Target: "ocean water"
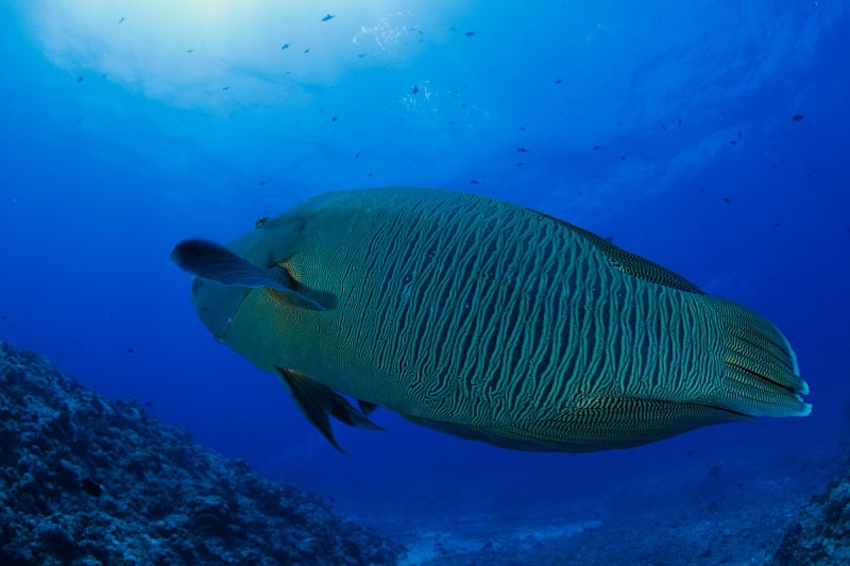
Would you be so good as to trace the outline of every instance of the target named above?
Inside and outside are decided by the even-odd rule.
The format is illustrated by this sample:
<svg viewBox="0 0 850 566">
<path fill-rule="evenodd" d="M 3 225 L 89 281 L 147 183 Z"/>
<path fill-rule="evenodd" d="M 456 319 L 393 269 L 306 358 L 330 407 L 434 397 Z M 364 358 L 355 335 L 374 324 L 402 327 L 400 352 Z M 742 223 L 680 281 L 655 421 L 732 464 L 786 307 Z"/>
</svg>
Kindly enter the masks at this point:
<svg viewBox="0 0 850 566">
<path fill-rule="evenodd" d="M 850 307 L 850 104 L 850 9 L 841 1 L 568 2 L 479 0 L 265 1 L 10 0 L 0 4 L 0 339 L 40 352 L 100 394 L 138 401 L 158 418 L 191 431 L 196 442 L 245 461 L 263 474 L 326 494 L 338 509 L 382 527 L 433 537 L 433 524 L 465 520 L 523 527 L 558 517 L 561 530 L 604 527 L 618 511 L 637 518 L 650 507 L 687 513 L 683 490 L 711 493 L 711 478 L 729 474 L 746 489 L 765 477 L 785 479 L 789 490 L 812 488 L 817 476 L 807 465 L 845 440 L 850 430 L 850 383 L 847 366 Z M 303 199 L 332 190 L 390 185 L 440 187 L 495 197 L 564 218 L 678 272 L 705 290 L 748 305 L 781 327 L 796 351 L 803 376 L 811 386 L 812 416 L 706 428 L 642 448 L 586 454 L 539 454 L 505 450 L 420 428 L 384 409 L 374 414 L 387 433 L 334 427 L 349 457 L 337 453 L 304 418 L 278 382 L 212 339 L 191 308 L 189 278 L 167 260 L 173 245 L 190 236 L 226 242 L 251 229 L 257 218 L 281 212 Z"/>
</svg>

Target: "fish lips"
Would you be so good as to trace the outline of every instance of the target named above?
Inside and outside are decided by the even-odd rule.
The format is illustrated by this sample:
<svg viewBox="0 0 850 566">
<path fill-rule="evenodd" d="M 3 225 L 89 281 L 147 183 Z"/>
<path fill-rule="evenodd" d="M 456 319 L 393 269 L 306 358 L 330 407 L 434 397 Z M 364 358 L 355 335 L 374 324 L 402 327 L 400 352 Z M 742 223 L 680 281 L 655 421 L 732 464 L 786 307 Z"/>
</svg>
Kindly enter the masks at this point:
<svg viewBox="0 0 850 566">
<path fill-rule="evenodd" d="M 192 285 L 192 302 L 200 319 L 218 341 L 223 342 L 235 315 L 245 299 L 253 289 L 239 286 L 225 285 L 213 281 L 194 278 Z"/>
</svg>

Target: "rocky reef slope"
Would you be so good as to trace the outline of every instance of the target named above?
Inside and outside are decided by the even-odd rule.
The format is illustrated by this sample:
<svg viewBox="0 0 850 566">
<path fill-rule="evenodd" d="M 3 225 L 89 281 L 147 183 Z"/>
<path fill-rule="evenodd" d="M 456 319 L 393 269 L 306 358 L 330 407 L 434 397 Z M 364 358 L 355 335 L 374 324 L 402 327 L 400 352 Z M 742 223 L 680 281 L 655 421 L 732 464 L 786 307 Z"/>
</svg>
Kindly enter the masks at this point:
<svg viewBox="0 0 850 566">
<path fill-rule="evenodd" d="M 277 484 L 254 474 L 244 462 L 232 462 L 213 452 L 193 445 L 188 434 L 150 418 L 139 404 L 106 400 L 82 386 L 30 351 L 18 351 L 0 341 L 0 563 L 11 566 L 28 564 L 117 565 L 129 564 L 162 565 L 199 564 L 313 565 L 330 564 L 373 565 L 396 564 L 400 548 L 366 528 L 332 514 L 320 498 L 290 485 Z"/>
<path fill-rule="evenodd" d="M 850 564 L 850 473 L 842 479 L 831 482 L 827 490 L 816 496 L 802 510 L 796 520 L 792 521 L 786 530 L 777 551 L 769 563 L 778 566 L 801 566 L 814 565 L 845 566 Z M 850 465 L 845 468 L 850 472 Z"/>
</svg>

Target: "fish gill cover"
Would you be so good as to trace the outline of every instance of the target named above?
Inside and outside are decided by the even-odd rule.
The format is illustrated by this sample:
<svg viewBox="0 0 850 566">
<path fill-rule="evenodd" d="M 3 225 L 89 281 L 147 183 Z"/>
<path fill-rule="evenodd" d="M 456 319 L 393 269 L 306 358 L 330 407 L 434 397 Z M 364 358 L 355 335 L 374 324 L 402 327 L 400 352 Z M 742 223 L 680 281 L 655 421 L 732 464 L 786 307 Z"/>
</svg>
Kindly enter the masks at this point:
<svg viewBox="0 0 850 566">
<path fill-rule="evenodd" d="M 0 171 L 0 339 L 40 352 L 103 397 L 139 402 L 151 416 L 191 432 L 196 442 L 247 463 L 262 475 L 334 496 L 336 509 L 408 544 L 407 563 L 545 562 L 553 557 L 599 562 L 742 563 L 765 558 L 783 538 L 783 524 L 843 466 L 835 454 L 847 450 L 849 387 L 843 353 L 848 342 L 850 201 L 845 163 L 850 153 L 847 5 L 842 2 L 657 2 L 632 6 L 622 2 L 456 1 L 285 2 L 12 0 L 0 6 Z M 697 431 L 645 447 L 594 454 L 535 454 L 503 450 L 422 429 L 379 407 L 367 416 L 387 432 L 369 433 L 336 426 L 336 440 L 352 456 L 342 457 L 307 422 L 279 382 L 213 341 L 192 310 L 188 279 L 167 261 L 174 244 L 189 237 L 225 243 L 313 196 L 336 190 L 382 186 L 439 187 L 508 201 L 586 228 L 604 240 L 667 267 L 706 292 L 746 305 L 778 326 L 793 347 L 815 411 L 805 419 L 770 419 L 765 426 L 737 423 Z M 819 536 L 822 514 L 811 510 L 785 539 L 783 555 Z M 76 492 L 92 505 L 116 497 L 95 468 Z M 9 439 L 3 453 L 21 453 Z M 22 479 L 9 462 L 9 481 Z"/>
</svg>

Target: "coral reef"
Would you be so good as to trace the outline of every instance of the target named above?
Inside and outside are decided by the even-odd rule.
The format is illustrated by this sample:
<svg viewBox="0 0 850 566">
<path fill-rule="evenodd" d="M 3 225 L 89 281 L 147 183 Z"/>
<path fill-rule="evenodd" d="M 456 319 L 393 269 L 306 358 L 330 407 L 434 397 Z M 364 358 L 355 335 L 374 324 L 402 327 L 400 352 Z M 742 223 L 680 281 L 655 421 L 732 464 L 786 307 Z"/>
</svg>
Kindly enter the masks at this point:
<svg viewBox="0 0 850 566">
<path fill-rule="evenodd" d="M 788 525 L 808 501 L 839 473 L 841 445 L 830 443 L 801 457 L 795 455 L 765 462 L 755 453 L 752 459 L 731 459 L 721 462 L 692 457 L 676 465 L 658 470 L 650 477 L 623 478 L 623 483 L 606 492 L 578 494 L 567 503 L 554 499 L 550 507 L 522 507 L 499 514 L 433 517 L 429 524 L 420 519 L 415 529 L 401 525 L 394 531 L 391 524 L 380 525 L 380 531 L 407 545 L 409 551 L 401 560 L 402 566 L 473 566 L 516 566 L 520 564 L 568 564 L 672 566 L 712 565 L 741 566 L 766 563 L 774 555 Z M 776 564 L 850 564 L 847 559 L 828 562 L 822 556 L 807 562 L 805 548 L 798 554 Z M 850 491 L 846 487 L 843 499 L 834 498 L 831 517 L 850 515 L 846 504 Z M 832 532 L 836 538 L 825 543 L 837 548 L 841 530 L 812 530 L 813 536 L 820 532 Z"/>
<path fill-rule="evenodd" d="M 797 518 L 787 528 L 777 550 L 769 563 L 783 566 L 830 565 L 841 566 L 850 564 L 850 474 L 842 479 L 831 482 L 826 491 L 814 497 L 809 504 L 804 507 Z"/>
<path fill-rule="evenodd" d="M 36 355 L 0 342 L 0 563 L 11 566 L 29 564 L 69 564 L 78 566 L 140 564 L 166 565 L 197 564 L 316 565 L 323 564 L 380 565 L 396 563 L 401 547 L 363 527 L 332 514 L 320 498 L 291 485 L 276 484 L 252 472 L 246 462 L 232 462 L 209 450 L 193 445 L 188 433 L 151 419 L 139 404 L 102 399 Z"/>
</svg>

